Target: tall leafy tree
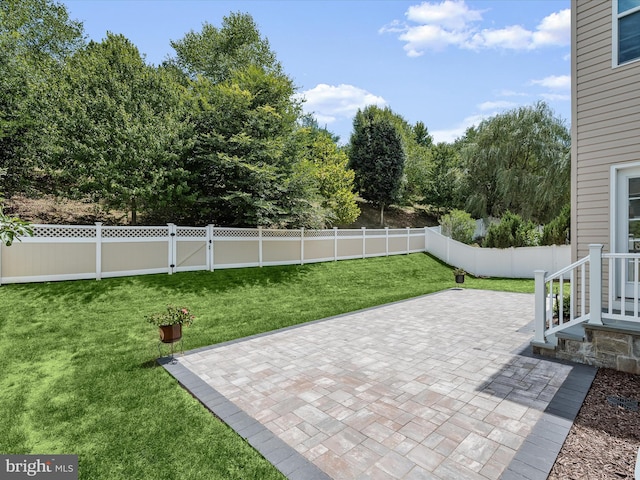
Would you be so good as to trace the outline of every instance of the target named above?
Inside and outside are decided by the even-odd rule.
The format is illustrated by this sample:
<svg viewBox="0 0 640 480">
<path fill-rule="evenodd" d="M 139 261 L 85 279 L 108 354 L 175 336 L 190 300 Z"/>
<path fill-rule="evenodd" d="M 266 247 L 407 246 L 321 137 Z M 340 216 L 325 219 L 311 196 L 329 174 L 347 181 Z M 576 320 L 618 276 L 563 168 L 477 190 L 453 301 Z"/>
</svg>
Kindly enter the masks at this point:
<svg viewBox="0 0 640 480">
<path fill-rule="evenodd" d="M 295 166 L 296 176 L 300 177 L 300 181 L 306 181 L 310 188 L 306 197 L 311 199 L 324 210 L 322 219 L 317 226 L 322 227 L 329 225 L 341 225 L 353 223 L 361 213 L 357 204 L 354 189 L 355 172 L 348 168 L 349 157 L 336 143 L 331 134 L 311 123 L 309 127 L 303 127 L 298 130 L 295 135 L 297 149 L 295 156 L 298 160 Z"/>
<path fill-rule="evenodd" d="M 19 192 L 39 190 L 43 187 L 36 176 L 42 169 L 50 148 L 50 114 L 52 110 L 52 96 L 56 92 L 60 70 L 65 60 L 83 44 L 82 24 L 70 19 L 64 5 L 50 0 L 3 0 L 0 4 L 0 168 L 5 168 L 4 188 L 7 195 Z"/>
<path fill-rule="evenodd" d="M 186 175 L 182 175 L 178 161 L 183 124 L 182 119 L 180 85 L 172 81 L 168 72 L 146 65 L 136 47 L 125 36 L 108 33 L 102 42 L 90 42 L 86 48 L 76 53 L 65 68 L 64 86 L 66 90 L 60 95 L 58 165 L 68 188 L 67 193 L 101 202 L 110 207 L 130 211 L 132 223 L 136 224 L 138 211 L 147 207 L 170 182 L 173 189 L 186 188 Z"/>
<path fill-rule="evenodd" d="M 301 116 L 300 104 L 293 99 L 295 88 L 293 82 L 283 71 L 267 40 L 261 36 L 251 16 L 237 13 L 224 18 L 220 29 L 205 23 L 201 32 L 190 32 L 183 39 L 172 42 L 177 56 L 170 62 L 179 67 L 192 82 L 194 96 L 197 100 L 197 110 L 194 116 L 195 140 L 186 166 L 193 174 L 193 184 L 199 195 L 195 216 L 205 221 L 229 225 L 304 225 L 317 215 L 312 197 L 312 182 L 294 173 L 297 160 L 290 149 L 292 135 Z"/>
<path fill-rule="evenodd" d="M 427 176 L 427 180 L 423 185 L 422 193 L 423 197 L 422 202 L 434 208 L 440 213 L 464 207 L 464 202 L 461 198 L 461 187 L 463 178 L 463 174 L 460 164 L 460 157 L 459 150 L 455 145 L 442 142 L 432 147 L 432 166 Z"/>
<path fill-rule="evenodd" d="M 375 106 L 370 106 L 358 111 L 354 119 L 349 152 L 349 165 L 355 172 L 355 179 L 359 192 L 364 198 L 380 208 L 380 223 L 384 226 L 384 211 L 385 207 L 397 201 L 400 197 L 405 160 L 406 156 L 403 146 L 402 138 L 397 128 L 388 117 L 380 113 L 380 109 Z"/>
<path fill-rule="evenodd" d="M 525 219 L 543 223 L 554 217 L 568 201 L 570 182 L 570 134 L 563 121 L 555 116 L 546 103 L 540 102 L 532 106 L 514 109 L 484 121 L 477 128 L 468 130 L 461 153 L 466 175 L 465 188 L 467 192 L 466 210 L 478 217 L 500 216 L 507 211 L 517 213 Z"/>
<path fill-rule="evenodd" d="M 282 76 L 282 68 L 269 44 L 268 39 L 262 37 L 256 24 L 251 15 L 237 12 L 223 18 L 222 25 L 219 29 L 205 21 L 200 32 L 190 31 L 181 40 L 172 41 L 171 45 L 176 52 L 176 56 L 170 61 L 186 72 L 192 79 L 201 74 L 215 84 L 229 80 L 235 72 L 246 70 L 252 66 L 258 66 L 267 72 Z"/>
</svg>

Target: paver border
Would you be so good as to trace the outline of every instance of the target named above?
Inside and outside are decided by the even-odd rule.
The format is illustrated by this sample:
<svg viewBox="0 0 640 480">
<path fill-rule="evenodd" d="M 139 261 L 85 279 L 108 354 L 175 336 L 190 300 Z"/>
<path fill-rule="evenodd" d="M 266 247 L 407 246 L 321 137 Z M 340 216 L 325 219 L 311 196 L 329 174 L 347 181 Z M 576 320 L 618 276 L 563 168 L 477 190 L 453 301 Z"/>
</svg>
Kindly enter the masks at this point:
<svg viewBox="0 0 640 480">
<path fill-rule="evenodd" d="M 499 480 L 547 480 L 560 451 L 595 378 L 598 368 L 596 367 L 534 354 L 529 346 L 518 355 L 569 365 L 572 369 L 547 406 L 543 414 L 518 450 L 501 476 Z"/>
<path fill-rule="evenodd" d="M 512 352 L 516 355 L 569 365 L 572 369 L 547 406 L 543 414 L 525 440 L 501 476 L 499 480 L 546 480 L 590 388 L 598 369 L 595 367 L 533 354 L 531 346 L 527 343 Z M 156 361 L 210 411 L 235 431 L 290 480 L 332 480 L 328 475 L 252 417 L 183 365 L 169 357 L 161 357 Z M 191 350 L 183 354 L 198 353 L 306 326 L 339 318 L 350 315 L 438 294 L 444 291 L 440 291 L 311 321 Z M 531 325 L 527 324 L 519 330 L 526 331 Z M 458 287 L 446 290 L 460 290 Z"/>
<path fill-rule="evenodd" d="M 329 476 L 266 428 L 263 424 L 253 418 L 192 372 L 183 365 L 167 357 L 163 357 L 157 361 L 188 391 L 208 409 L 244 439 L 290 480 L 332 480 Z"/>
</svg>

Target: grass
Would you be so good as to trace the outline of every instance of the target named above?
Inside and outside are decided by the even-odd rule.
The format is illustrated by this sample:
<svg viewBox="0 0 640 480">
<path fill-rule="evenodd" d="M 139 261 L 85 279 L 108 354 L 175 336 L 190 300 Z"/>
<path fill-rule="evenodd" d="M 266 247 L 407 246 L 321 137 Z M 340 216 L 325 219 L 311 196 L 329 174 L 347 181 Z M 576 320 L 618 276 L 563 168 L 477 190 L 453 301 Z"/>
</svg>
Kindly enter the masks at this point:
<svg viewBox="0 0 640 480">
<path fill-rule="evenodd" d="M 215 418 L 154 362 L 157 355 L 157 331 L 142 318 L 172 302 L 190 307 L 198 318 L 185 332 L 185 349 L 195 348 L 363 308 L 417 296 L 456 286 L 450 268 L 425 254 L 399 256 L 308 265 L 199 272 L 86 281 L 0 286 L 0 351 L 4 354 L 0 376 L 0 452 L 22 454 L 78 454 L 81 479 L 282 479 L 281 474 L 224 424 Z M 467 276 L 463 287 L 533 293 L 533 280 L 478 279 Z"/>
</svg>

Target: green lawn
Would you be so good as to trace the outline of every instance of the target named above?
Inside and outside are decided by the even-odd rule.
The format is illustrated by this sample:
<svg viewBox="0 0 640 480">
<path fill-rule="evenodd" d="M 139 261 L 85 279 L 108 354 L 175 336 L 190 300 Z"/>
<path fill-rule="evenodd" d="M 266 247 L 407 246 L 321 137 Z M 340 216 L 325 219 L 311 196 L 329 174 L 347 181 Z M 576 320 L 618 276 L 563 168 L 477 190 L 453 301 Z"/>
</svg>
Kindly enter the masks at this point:
<svg viewBox="0 0 640 480">
<path fill-rule="evenodd" d="M 112 279 L 0 286 L 0 350 L 2 357 L 0 380 L 0 453 L 79 454 L 81 479 L 283 479 L 279 472 L 179 386 L 173 378 L 153 362 L 157 356 L 157 332 L 143 317 L 171 303 L 189 306 L 197 316 L 195 324 L 184 331 L 184 349 L 195 348 L 350 311 L 455 287 L 451 269 L 426 254 L 409 255 L 298 266 L 273 267 L 132 277 Z M 533 280 L 474 279 L 467 276 L 464 288 L 533 292 Z"/>
</svg>

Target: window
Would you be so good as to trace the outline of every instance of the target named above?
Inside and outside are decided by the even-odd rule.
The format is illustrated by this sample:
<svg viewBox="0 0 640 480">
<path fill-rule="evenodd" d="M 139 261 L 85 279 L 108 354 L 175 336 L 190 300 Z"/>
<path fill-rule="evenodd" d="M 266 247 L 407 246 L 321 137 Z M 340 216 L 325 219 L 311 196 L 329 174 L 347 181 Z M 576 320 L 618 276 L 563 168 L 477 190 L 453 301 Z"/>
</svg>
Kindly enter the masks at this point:
<svg viewBox="0 0 640 480">
<path fill-rule="evenodd" d="M 640 58 L 640 0 L 613 0 L 613 9 L 614 23 L 613 28 L 614 36 L 613 40 L 614 56 L 614 66 L 623 64 Z"/>
</svg>

